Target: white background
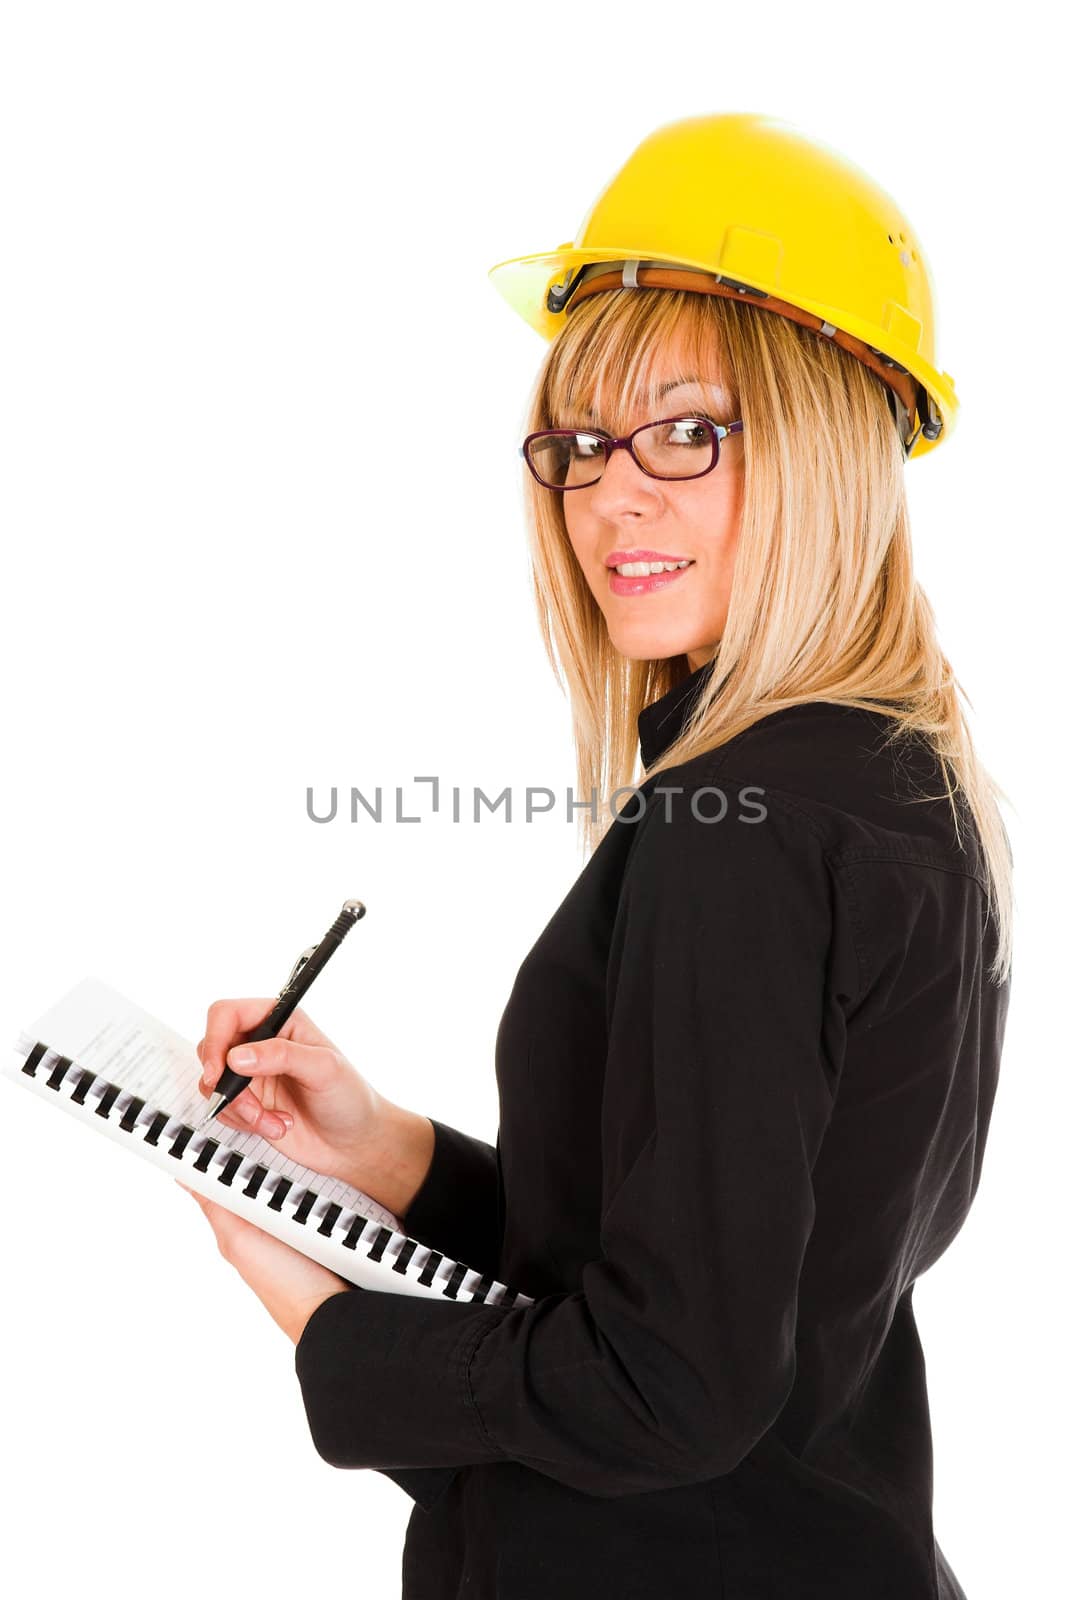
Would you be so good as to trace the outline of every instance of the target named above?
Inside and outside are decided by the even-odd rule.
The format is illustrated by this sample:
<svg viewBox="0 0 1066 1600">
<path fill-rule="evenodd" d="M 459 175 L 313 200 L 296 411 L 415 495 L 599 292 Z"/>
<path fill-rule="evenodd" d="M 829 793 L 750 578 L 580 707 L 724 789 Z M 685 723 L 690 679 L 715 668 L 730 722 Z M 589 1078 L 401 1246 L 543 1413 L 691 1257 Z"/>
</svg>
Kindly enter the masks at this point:
<svg viewBox="0 0 1066 1600">
<path fill-rule="evenodd" d="M 934 1422 L 937 1536 L 972 1600 L 1043 1591 L 1058 1562 L 1061 1325 L 1050 1313 L 1061 1257 L 1060 867 L 1058 795 L 1062 456 L 1054 283 L 1063 255 L 1058 164 L 1060 82 L 1033 5 L 1013 5 L 989 27 L 965 7 L 541 7 L 226 3 L 56 5 L 4 6 L 0 40 L 3 529 L 6 537 L 3 1033 L 10 1038 L 86 972 L 98 974 L 195 1041 L 213 997 L 271 992 L 351 895 L 369 908 L 307 1008 L 390 1099 L 495 1139 L 494 1032 L 519 962 L 582 865 L 566 816 L 470 821 L 472 791 L 573 783 L 569 715 L 536 633 L 519 493 L 521 416 L 545 347 L 488 284 L 490 265 L 570 238 L 597 190 L 650 130 L 681 115 L 747 109 L 782 116 L 846 152 L 897 198 L 934 267 L 941 363 L 957 380 L 962 420 L 945 448 L 908 466 L 918 568 L 964 690 L 981 755 L 1008 793 L 1020 912 L 1012 1010 L 982 1189 L 962 1235 L 915 1292 Z M 30 1562 L 34 1593 L 65 1596 L 95 1573 L 111 1598 L 247 1589 L 395 1597 L 409 1499 L 383 1475 L 330 1469 L 310 1443 L 289 1344 L 215 1247 L 207 1222 L 179 1188 L 4 1082 L 4 1568 Z M 421 824 L 309 821 L 305 791 L 403 789 Z M 430 815 L 415 775 L 459 789 L 463 821 Z M 476 418 L 477 453 L 443 427 Z"/>
</svg>

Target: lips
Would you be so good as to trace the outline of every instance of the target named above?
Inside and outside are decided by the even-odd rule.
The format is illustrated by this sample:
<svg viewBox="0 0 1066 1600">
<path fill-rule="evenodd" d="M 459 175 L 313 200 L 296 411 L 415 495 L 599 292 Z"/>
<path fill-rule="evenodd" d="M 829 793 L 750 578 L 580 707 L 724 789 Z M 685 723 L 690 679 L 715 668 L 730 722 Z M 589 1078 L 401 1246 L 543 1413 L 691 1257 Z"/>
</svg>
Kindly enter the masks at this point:
<svg viewBox="0 0 1066 1600">
<path fill-rule="evenodd" d="M 639 561 L 663 561 L 667 562 L 688 561 L 692 559 L 683 555 L 641 548 L 623 549 L 612 551 L 605 560 L 605 565 L 612 567 Z"/>
<path fill-rule="evenodd" d="M 693 570 L 695 562 L 688 565 L 667 571 L 640 577 L 626 577 L 614 570 L 609 572 L 608 587 L 613 595 L 621 597 L 627 596 L 636 597 L 653 594 L 671 585 L 683 582 L 685 576 Z"/>
</svg>

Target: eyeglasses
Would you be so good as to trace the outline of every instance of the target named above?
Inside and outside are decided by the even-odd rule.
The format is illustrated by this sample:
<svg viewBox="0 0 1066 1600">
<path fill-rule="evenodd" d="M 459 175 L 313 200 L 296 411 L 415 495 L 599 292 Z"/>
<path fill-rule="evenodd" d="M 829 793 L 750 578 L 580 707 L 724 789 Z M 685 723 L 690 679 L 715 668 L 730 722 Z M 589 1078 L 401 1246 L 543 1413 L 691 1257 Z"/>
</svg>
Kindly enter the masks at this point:
<svg viewBox="0 0 1066 1600">
<path fill-rule="evenodd" d="M 685 415 L 642 425 L 628 436 L 616 438 L 597 430 L 551 429 L 531 433 L 519 449 L 535 479 L 544 486 L 562 492 L 588 487 L 601 479 L 612 451 L 626 448 L 640 469 L 654 479 L 683 480 L 702 476 L 712 471 L 718 463 L 721 441 L 744 430 L 741 420 L 723 426 L 701 416 Z"/>
</svg>

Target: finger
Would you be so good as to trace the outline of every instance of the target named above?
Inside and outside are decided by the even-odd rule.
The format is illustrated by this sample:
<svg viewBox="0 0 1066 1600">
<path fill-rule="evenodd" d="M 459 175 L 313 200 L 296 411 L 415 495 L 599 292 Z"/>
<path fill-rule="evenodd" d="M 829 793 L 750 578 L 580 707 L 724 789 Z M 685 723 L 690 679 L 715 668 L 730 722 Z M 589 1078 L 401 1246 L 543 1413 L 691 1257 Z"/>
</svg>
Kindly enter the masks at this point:
<svg viewBox="0 0 1066 1600">
<path fill-rule="evenodd" d="M 240 1217 L 176 1180 L 196 1201 L 211 1227 L 221 1253 L 229 1260 L 229 1253 L 239 1242 L 242 1235 L 259 1231 L 246 1219 Z"/>
<path fill-rule="evenodd" d="M 279 1037 L 252 1043 L 243 1042 L 231 1046 L 225 1055 L 225 1065 L 238 1074 L 254 1079 L 286 1076 L 314 1091 L 323 1092 L 333 1087 L 343 1069 L 342 1059 L 332 1047 L 306 1044 Z M 205 1065 L 204 1078 L 209 1084 L 218 1080 Z"/>
<path fill-rule="evenodd" d="M 239 1037 L 253 1030 L 269 1013 L 275 1001 L 261 998 L 219 999 L 208 1007 L 205 1034 L 197 1046 L 197 1053 L 206 1071 L 213 1071 L 216 1078 L 220 1073 L 226 1050 Z"/>
<path fill-rule="evenodd" d="M 265 1106 L 249 1089 L 241 1092 L 229 1105 L 213 1119 L 240 1132 L 253 1132 L 273 1142 L 280 1142 L 294 1127 L 294 1118 L 287 1112 L 279 1112 Z"/>
<path fill-rule="evenodd" d="M 213 1002 L 208 1009 L 205 1034 L 196 1047 L 198 1057 L 206 1071 L 212 1071 L 216 1079 L 220 1074 L 227 1050 L 259 1025 L 277 1002 L 275 997 L 269 999 L 257 998 L 225 999 Z M 301 1007 L 296 1007 L 282 1028 L 279 1036 L 305 1044 L 332 1048 L 332 1043 L 314 1024 Z"/>
<path fill-rule="evenodd" d="M 277 1142 L 294 1128 L 295 1120 L 291 1113 L 271 1106 L 265 1106 L 251 1090 L 246 1090 L 232 1102 L 216 1120 L 223 1121 L 228 1119 L 229 1125 L 243 1132 L 259 1124 L 256 1130 Z M 271 1117 L 277 1119 L 279 1125 L 275 1127 L 270 1121 Z"/>
<path fill-rule="evenodd" d="M 195 1200 L 214 1228 L 214 1217 L 215 1205 L 199 1192 L 175 1179 L 176 1183 Z"/>
</svg>

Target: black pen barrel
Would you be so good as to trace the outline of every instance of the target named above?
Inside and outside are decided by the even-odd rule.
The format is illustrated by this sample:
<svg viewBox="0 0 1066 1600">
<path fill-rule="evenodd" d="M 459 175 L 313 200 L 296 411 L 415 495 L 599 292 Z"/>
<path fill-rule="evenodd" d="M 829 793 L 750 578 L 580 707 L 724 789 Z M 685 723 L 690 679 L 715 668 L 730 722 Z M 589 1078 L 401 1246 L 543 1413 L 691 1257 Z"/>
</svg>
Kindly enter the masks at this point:
<svg viewBox="0 0 1066 1600">
<path fill-rule="evenodd" d="M 338 947 L 351 927 L 365 914 L 365 907 L 360 901 L 348 901 L 332 925 L 283 991 L 272 1009 L 258 1026 L 238 1042 L 253 1043 L 276 1037 L 318 974 Z M 225 1065 L 211 1095 L 221 1094 L 228 1105 L 252 1080 Z"/>
</svg>

